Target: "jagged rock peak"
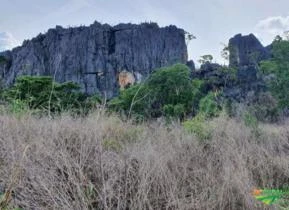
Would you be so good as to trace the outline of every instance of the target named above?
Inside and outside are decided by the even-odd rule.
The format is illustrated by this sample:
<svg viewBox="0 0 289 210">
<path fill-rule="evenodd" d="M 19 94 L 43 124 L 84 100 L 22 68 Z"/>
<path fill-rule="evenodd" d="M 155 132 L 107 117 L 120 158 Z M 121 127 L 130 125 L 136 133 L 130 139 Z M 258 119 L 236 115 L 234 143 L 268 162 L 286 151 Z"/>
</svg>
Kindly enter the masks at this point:
<svg viewBox="0 0 289 210">
<path fill-rule="evenodd" d="M 118 79 L 118 75 L 123 71 L 131 73 L 135 78 L 136 83 L 141 79 L 146 78 L 154 69 L 178 63 L 187 63 L 187 48 L 185 38 L 185 31 L 174 26 L 160 27 L 155 23 L 130 24 L 119 24 L 115 26 L 95 22 L 89 26 L 84 26 L 64 28 L 60 26 L 50 29 L 44 34 L 40 34 L 33 39 L 24 41 L 22 46 L 15 48 L 11 51 L 1 52 L 0 56 L 4 56 L 8 63 L 0 65 L 0 79 L 4 80 L 7 86 L 12 84 L 17 76 L 24 75 L 49 75 L 54 76 L 58 82 L 73 81 L 78 83 L 84 92 L 91 94 L 98 92 L 110 98 L 117 94 L 120 85 Z"/>
<path fill-rule="evenodd" d="M 245 66 L 252 65 L 256 65 L 259 61 L 264 60 L 269 58 L 270 54 L 267 48 L 264 47 L 261 43 L 255 36 L 255 35 L 251 34 L 243 36 L 242 34 L 238 34 L 229 40 L 229 47 L 230 55 L 229 60 L 230 66 L 235 67 Z"/>
</svg>

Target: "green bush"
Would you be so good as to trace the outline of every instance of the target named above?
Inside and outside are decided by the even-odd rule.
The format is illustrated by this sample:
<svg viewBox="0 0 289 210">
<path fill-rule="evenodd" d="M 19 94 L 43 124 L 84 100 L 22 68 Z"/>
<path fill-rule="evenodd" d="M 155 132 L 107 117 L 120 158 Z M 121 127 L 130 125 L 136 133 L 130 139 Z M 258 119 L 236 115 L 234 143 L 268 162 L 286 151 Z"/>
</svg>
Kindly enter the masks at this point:
<svg viewBox="0 0 289 210">
<path fill-rule="evenodd" d="M 237 68 L 233 67 L 226 66 L 222 66 L 221 70 L 220 68 L 221 71 L 224 75 L 225 82 L 224 86 L 230 85 L 231 84 L 237 81 Z"/>
<path fill-rule="evenodd" d="M 184 121 L 183 125 L 185 130 L 188 132 L 195 134 L 201 141 L 207 140 L 211 138 L 212 132 L 210 127 L 206 121 L 206 116 L 205 116 L 202 114 L 198 114 L 198 115 L 193 118 L 194 119 Z"/>
<path fill-rule="evenodd" d="M 193 79 L 192 82 L 192 106 L 194 114 L 196 114 L 198 111 L 199 107 L 199 103 L 201 99 L 202 98 L 206 95 L 205 86 L 206 86 L 204 80 L 197 79 Z"/>
<path fill-rule="evenodd" d="M 234 116 L 234 114 L 233 101 L 230 99 L 225 99 L 223 102 L 223 109 L 226 115 L 230 117 Z"/>
<path fill-rule="evenodd" d="M 24 115 L 25 114 L 29 111 L 29 108 L 26 102 L 18 99 L 17 99 L 15 100 L 10 101 L 10 103 L 9 103 L 7 108 L 9 108 L 5 110 L 8 111 L 8 112 L 13 114 L 19 117 Z"/>
<path fill-rule="evenodd" d="M 109 108 L 114 111 L 119 112 L 123 111 L 126 115 L 133 115 L 144 116 L 148 116 L 150 115 L 149 104 L 149 91 L 146 85 L 144 84 L 138 84 L 130 87 L 121 91 L 119 96 L 111 100 L 108 105 Z"/>
<path fill-rule="evenodd" d="M 268 81 L 270 90 L 274 98 L 275 97 L 276 98 L 278 102 L 278 106 L 280 109 L 289 108 L 289 95 L 288 91 L 289 87 L 289 41 L 284 40 L 280 39 L 277 39 L 273 42 L 272 47 L 272 51 L 273 57 L 271 60 L 265 61 L 261 63 L 261 69 L 264 74 L 273 74 L 274 76 Z"/>
<path fill-rule="evenodd" d="M 247 111 L 244 115 L 243 120 L 244 118 L 244 122 L 246 126 L 254 129 L 258 127 L 258 122 L 257 118 L 248 112 Z"/>
<path fill-rule="evenodd" d="M 247 127 L 251 129 L 252 134 L 256 137 L 259 137 L 261 135 L 261 131 L 259 127 L 259 122 L 257 118 L 248 112 L 247 112 L 245 113 L 244 113 L 243 117 L 244 123 Z"/>
<path fill-rule="evenodd" d="M 74 111 L 80 111 L 81 108 L 88 105 L 91 101 L 87 101 L 88 97 L 81 93 L 78 85 L 72 82 L 67 82 L 61 84 L 53 81 L 52 77 L 44 76 L 22 76 L 17 78 L 15 84 L 10 88 L 4 91 L 3 95 L 6 101 L 14 106 L 15 102 L 20 103 L 26 104 L 29 109 L 36 109 L 45 111 L 49 112 Z"/>
<path fill-rule="evenodd" d="M 174 116 L 174 105 L 170 104 L 166 104 L 168 105 L 164 105 L 163 108 L 164 115 L 168 117 Z"/>
<path fill-rule="evenodd" d="M 190 69 L 185 65 L 181 64 L 177 64 L 172 66 L 159 69 L 152 73 L 148 79 L 142 84 L 137 84 L 121 91 L 120 96 L 110 101 L 109 104 L 110 109 L 119 112 L 123 112 L 128 116 L 135 115 L 147 118 L 164 116 L 182 118 L 189 113 L 197 112 L 199 101 L 204 95 L 203 91 L 204 87 L 204 82 L 200 80 L 191 80 L 190 75 Z"/>
<path fill-rule="evenodd" d="M 173 105 L 171 104 L 166 104 L 168 105 L 164 105 L 163 108 L 164 116 L 169 117 L 170 119 L 170 117 L 182 119 L 185 115 L 185 106 L 182 104 Z"/>
<path fill-rule="evenodd" d="M 174 116 L 179 118 L 183 118 L 185 114 L 186 110 L 185 112 L 185 106 L 182 104 L 178 104 L 174 106 Z"/>
<path fill-rule="evenodd" d="M 250 108 L 250 113 L 256 117 L 258 121 L 267 122 L 275 122 L 278 120 L 279 114 L 278 103 L 274 97 L 268 92 L 264 92 L 257 96 L 256 101 Z"/>
<path fill-rule="evenodd" d="M 147 82 L 148 87 L 151 91 L 150 95 L 154 103 L 158 103 L 161 107 L 166 104 L 170 104 L 174 105 L 179 104 L 185 104 L 188 110 L 192 104 L 192 83 L 190 77 L 190 69 L 185 65 L 181 64 L 177 64 L 170 67 L 163 68 L 156 71 L 150 76 Z"/>
<path fill-rule="evenodd" d="M 208 94 L 200 100 L 199 107 L 199 111 L 207 117 L 216 117 L 220 113 L 221 109 L 216 100 L 216 95 L 213 93 L 211 92 Z"/>
</svg>

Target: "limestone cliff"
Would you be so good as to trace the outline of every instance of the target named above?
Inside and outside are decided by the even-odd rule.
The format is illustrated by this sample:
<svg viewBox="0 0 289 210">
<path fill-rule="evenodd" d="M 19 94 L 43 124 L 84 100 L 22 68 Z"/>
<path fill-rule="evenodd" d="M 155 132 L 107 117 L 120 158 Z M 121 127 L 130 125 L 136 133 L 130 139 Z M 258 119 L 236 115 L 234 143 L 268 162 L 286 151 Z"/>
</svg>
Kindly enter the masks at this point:
<svg viewBox="0 0 289 210">
<path fill-rule="evenodd" d="M 59 26 L 53 29 L 49 29 L 47 33 L 41 34 L 29 41 L 24 41 L 23 45 L 12 50 L 0 53 L 5 62 L 0 62 L 0 78 L 8 85 L 12 84 L 17 76 L 22 75 L 52 75 L 58 82 L 73 81 L 79 84 L 84 92 L 91 94 L 98 92 L 110 99 L 118 93 L 119 85 L 118 80 L 120 72 L 129 72 L 134 76 L 136 81 L 140 80 L 146 77 L 156 68 L 173 64 L 178 62 L 183 63 L 187 63 L 187 49 L 184 30 L 178 28 L 174 26 L 170 26 L 162 28 L 154 23 L 144 23 L 139 25 L 131 24 L 121 24 L 113 26 L 96 22 L 88 27 L 84 26 L 66 29 Z"/>
<path fill-rule="evenodd" d="M 223 96 L 232 99 L 236 101 L 242 101 L 247 100 L 248 96 L 252 95 L 256 95 L 262 91 L 266 90 L 266 85 L 263 78 L 261 74 L 258 74 L 259 69 L 258 64 L 263 60 L 269 59 L 271 55 L 270 49 L 268 47 L 264 47 L 256 37 L 252 34 L 244 36 L 240 34 L 237 34 L 229 40 L 229 65 L 230 69 L 227 69 L 216 63 L 206 63 L 202 65 L 199 71 L 194 71 L 192 75 L 193 78 L 203 79 L 209 82 L 208 83 L 207 87 L 210 90 L 214 90 L 223 89 Z"/>
<path fill-rule="evenodd" d="M 270 58 L 271 53 L 268 48 L 264 47 L 261 43 L 253 34 L 245 35 L 238 34 L 229 40 L 229 52 L 230 50 L 229 65 L 232 67 L 236 68 L 237 72 L 236 79 L 237 77 L 237 83 L 232 86 L 228 88 L 224 91 L 228 97 L 237 99 L 246 98 L 248 94 L 257 94 L 261 91 L 263 91 L 266 89 L 266 85 L 263 80 L 262 76 L 258 76 L 259 66 L 259 62 Z"/>
<path fill-rule="evenodd" d="M 230 57 L 229 55 L 230 66 L 235 67 L 240 67 L 245 66 L 254 65 L 261 61 L 262 60 L 268 59 L 270 57 L 270 53 L 268 49 L 262 45 L 258 39 L 252 34 L 247 35 L 243 36 L 240 34 L 238 34 L 229 40 L 229 45 Z"/>
</svg>

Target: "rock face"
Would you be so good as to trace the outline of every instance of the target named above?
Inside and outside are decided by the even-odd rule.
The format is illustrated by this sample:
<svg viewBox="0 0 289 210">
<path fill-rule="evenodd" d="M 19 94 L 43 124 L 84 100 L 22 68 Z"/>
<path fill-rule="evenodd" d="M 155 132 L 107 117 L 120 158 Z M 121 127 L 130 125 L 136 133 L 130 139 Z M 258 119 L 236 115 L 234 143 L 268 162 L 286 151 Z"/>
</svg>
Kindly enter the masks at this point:
<svg viewBox="0 0 289 210">
<path fill-rule="evenodd" d="M 118 78 L 120 88 L 122 89 L 126 88 L 126 87 L 134 84 L 135 82 L 135 78 L 133 74 L 129 72 L 125 71 L 123 71 L 119 73 L 119 80 Z"/>
<path fill-rule="evenodd" d="M 268 48 L 264 47 L 256 37 L 252 34 L 245 36 L 238 34 L 229 40 L 229 50 L 230 54 L 229 59 L 229 66 L 236 69 L 236 82 L 230 87 L 225 88 L 224 93 L 225 96 L 235 99 L 239 101 L 242 99 L 246 98 L 248 94 L 257 94 L 261 91 L 265 90 L 266 86 L 262 78 L 258 77 L 258 65 L 260 61 L 265 60 L 270 58 L 270 52 Z"/>
<path fill-rule="evenodd" d="M 208 84 L 206 88 L 209 90 L 212 90 L 221 88 L 225 86 L 226 86 L 226 80 L 225 82 L 226 77 L 225 73 L 222 70 L 222 66 L 216 63 L 213 63 L 207 62 L 203 64 L 202 64 L 199 70 L 197 71 L 193 71 L 192 76 L 192 78 L 198 78 L 196 79 L 206 80 Z"/>
<path fill-rule="evenodd" d="M 136 81 L 149 75 L 153 69 L 178 63 L 187 63 L 187 49 L 184 30 L 171 26 L 160 28 L 156 23 L 144 23 L 139 25 L 131 24 L 120 24 L 116 26 L 112 26 L 96 22 L 88 27 L 83 26 L 74 28 L 65 29 L 58 25 L 55 29 L 51 29 L 45 34 L 41 34 L 29 41 L 24 41 L 23 45 L 12 50 L 0 53 L 0 55 L 7 61 L 0 64 L 0 79 L 2 78 L 6 85 L 10 85 L 14 82 L 16 77 L 22 75 L 49 75 L 54 77 L 58 82 L 73 81 L 79 84 L 84 92 L 90 94 L 99 93 L 109 98 L 117 95 L 119 87 L 118 74 L 124 71 L 130 72 L 134 76 Z"/>
<path fill-rule="evenodd" d="M 242 36 L 240 33 L 229 40 L 229 52 L 230 50 L 229 62 L 231 67 L 238 67 L 242 66 L 255 65 L 262 60 L 267 60 L 270 56 L 270 54 L 267 48 L 264 47 L 256 37 L 252 34 L 246 36 Z"/>
<path fill-rule="evenodd" d="M 193 71 L 195 70 L 195 64 L 193 60 L 188 60 L 190 61 L 187 61 L 186 65 Z"/>
<path fill-rule="evenodd" d="M 260 61 L 265 60 L 270 58 L 270 52 L 269 48 L 263 47 L 257 38 L 252 34 L 245 36 L 238 34 L 229 40 L 229 67 L 225 67 L 220 65 L 216 63 L 212 63 L 208 62 L 202 65 L 201 65 L 200 69 L 192 72 L 192 78 L 196 78 L 201 79 L 207 81 L 206 89 L 209 91 L 213 90 L 214 91 L 223 90 L 223 96 L 239 102 L 247 100 L 249 96 L 256 95 L 265 90 L 266 90 L 266 84 L 263 79 L 263 78 L 258 75 L 258 65 Z"/>
</svg>

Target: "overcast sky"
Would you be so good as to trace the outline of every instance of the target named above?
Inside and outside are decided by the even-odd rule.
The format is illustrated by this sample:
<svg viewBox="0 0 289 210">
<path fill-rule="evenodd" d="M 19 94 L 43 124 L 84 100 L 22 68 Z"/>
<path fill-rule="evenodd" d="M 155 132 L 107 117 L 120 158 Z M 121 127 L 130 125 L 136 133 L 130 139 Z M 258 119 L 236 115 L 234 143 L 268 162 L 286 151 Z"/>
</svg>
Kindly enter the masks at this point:
<svg viewBox="0 0 289 210">
<path fill-rule="evenodd" d="M 23 39 L 30 39 L 38 34 L 58 25 L 67 26 L 89 25 L 96 20 L 102 23 L 107 23 L 115 25 L 121 22 L 126 22 L 138 23 L 148 21 L 152 21 L 156 22 L 161 26 L 173 24 L 195 35 L 198 39 L 192 40 L 189 44 L 189 56 L 196 61 L 200 55 L 208 54 L 212 54 L 218 62 L 223 62 L 220 57 L 220 52 L 222 48 L 222 43 L 227 43 L 229 38 L 238 33 L 246 34 L 253 33 L 259 38 L 264 45 L 269 44 L 275 36 L 289 30 L 289 0 L 0 0 L 1 4 L 0 11 L 0 51 L 14 47 L 22 43 Z"/>
</svg>

